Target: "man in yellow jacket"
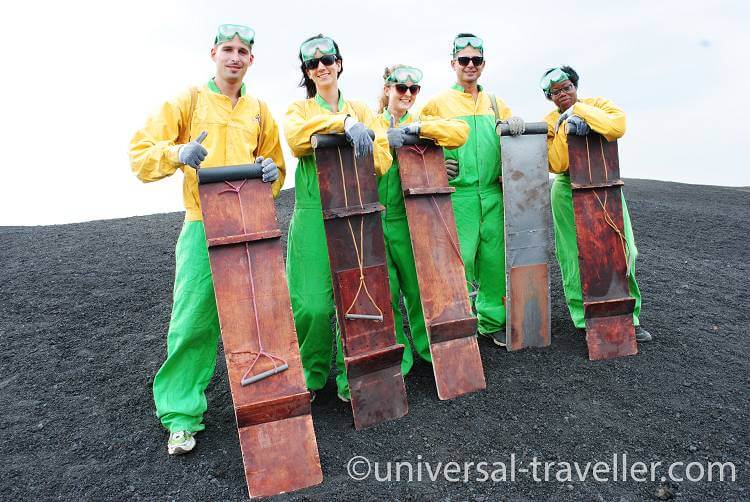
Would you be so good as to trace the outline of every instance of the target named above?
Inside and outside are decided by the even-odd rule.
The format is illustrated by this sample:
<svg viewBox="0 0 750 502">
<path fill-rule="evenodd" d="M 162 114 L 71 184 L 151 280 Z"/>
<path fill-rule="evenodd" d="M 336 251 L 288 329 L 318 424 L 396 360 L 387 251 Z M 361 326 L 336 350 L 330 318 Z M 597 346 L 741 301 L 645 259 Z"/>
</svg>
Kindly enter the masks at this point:
<svg viewBox="0 0 750 502">
<path fill-rule="evenodd" d="M 452 150 L 444 150 L 449 181 L 456 190 L 452 195 L 452 201 L 461 251 L 468 284 L 476 283 L 478 287 L 475 305 L 477 313 L 479 334 L 491 338 L 497 346 L 505 346 L 505 329 L 506 315 L 503 299 L 506 290 L 505 279 L 504 218 L 503 197 L 499 179 L 501 173 L 498 137 L 496 133 L 496 121 L 506 121 L 512 134 L 522 134 L 525 128 L 522 118 L 512 116 L 511 111 L 502 100 L 487 92 L 477 83 L 485 67 L 482 39 L 470 33 L 461 33 L 454 38 L 452 65 L 458 82 L 449 89 L 428 101 L 421 112 L 425 115 L 447 119 L 461 119 L 469 125 L 470 132 L 466 144 Z"/>
<path fill-rule="evenodd" d="M 548 125 L 548 155 L 550 172 L 557 174 L 551 188 L 551 203 L 554 227 L 556 254 L 560 266 L 566 300 L 575 328 L 584 329 L 585 323 L 579 265 L 577 240 L 569 166 L 567 134 L 586 135 L 592 130 L 600 134 L 610 141 L 621 138 L 625 134 L 626 120 L 624 112 L 612 102 L 602 97 L 579 99 L 577 95 L 579 76 L 570 66 L 549 69 L 543 74 L 540 85 L 546 97 L 557 107 L 545 116 L 545 121 Z M 624 233 L 628 252 L 628 281 L 630 295 L 636 300 L 633 315 L 637 342 L 647 342 L 652 340 L 652 335 L 640 326 L 641 296 L 635 276 L 635 261 L 637 254 L 632 226 L 624 195 L 622 199 Z"/>
<path fill-rule="evenodd" d="M 168 451 L 170 455 L 190 452 L 195 445 L 194 433 L 204 429 L 203 415 L 207 407 L 205 390 L 214 372 L 220 330 L 198 193 L 196 169 L 259 162 L 263 165 L 263 181 L 273 183 L 272 190 L 275 197 L 279 194 L 285 174 L 278 127 L 264 103 L 246 93 L 243 79 L 253 60 L 254 31 L 249 27 L 238 25 L 220 25 L 210 55 L 216 65 L 216 76 L 202 87 L 190 89 L 162 106 L 133 137 L 130 144 L 130 159 L 133 172 L 144 182 L 152 182 L 171 175 L 180 169 L 183 173 L 183 198 L 186 211 L 185 221 L 176 246 L 176 266 L 172 313 L 167 338 L 167 357 L 154 379 L 153 389 L 157 415 L 164 427 L 169 430 Z"/>
</svg>

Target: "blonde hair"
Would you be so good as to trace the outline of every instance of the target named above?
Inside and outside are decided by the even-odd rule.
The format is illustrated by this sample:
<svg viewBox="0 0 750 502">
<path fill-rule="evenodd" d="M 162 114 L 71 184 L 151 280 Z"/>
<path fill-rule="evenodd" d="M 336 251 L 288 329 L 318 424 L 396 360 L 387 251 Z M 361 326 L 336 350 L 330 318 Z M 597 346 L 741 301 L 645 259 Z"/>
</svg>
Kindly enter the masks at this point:
<svg viewBox="0 0 750 502">
<path fill-rule="evenodd" d="M 389 99 L 385 93 L 385 89 L 382 89 L 378 104 L 378 113 L 383 113 L 387 107 Z M 386 67 L 383 74 L 383 78 L 384 84 L 389 76 L 398 68 L 404 67 L 408 67 L 408 65 L 400 64 L 396 64 L 389 67 Z"/>
</svg>

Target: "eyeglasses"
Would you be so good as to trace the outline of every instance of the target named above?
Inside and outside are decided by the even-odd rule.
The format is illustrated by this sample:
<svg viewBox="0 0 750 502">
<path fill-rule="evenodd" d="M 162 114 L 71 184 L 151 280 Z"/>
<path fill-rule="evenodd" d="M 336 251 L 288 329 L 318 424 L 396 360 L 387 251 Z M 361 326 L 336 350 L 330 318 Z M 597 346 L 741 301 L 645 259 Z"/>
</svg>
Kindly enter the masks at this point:
<svg viewBox="0 0 750 502">
<path fill-rule="evenodd" d="M 469 45 L 479 50 L 483 50 L 483 41 L 481 38 L 473 36 L 465 36 L 461 37 L 456 37 L 453 44 L 454 46 L 453 54 L 463 49 Z"/>
<path fill-rule="evenodd" d="M 333 55 L 324 55 L 319 58 L 315 58 L 307 60 L 304 63 L 306 69 L 311 70 L 315 69 L 320 65 L 318 64 L 322 62 L 324 66 L 330 66 L 334 64 L 337 60 L 337 56 Z"/>
<path fill-rule="evenodd" d="M 416 84 L 421 80 L 423 76 L 422 71 L 416 68 L 412 67 L 401 66 L 393 70 L 390 75 L 386 78 L 386 82 L 400 83 L 404 84 L 409 81 Z"/>
<path fill-rule="evenodd" d="M 216 36 L 215 37 L 214 45 L 215 45 L 232 40 L 237 35 L 243 43 L 249 46 L 253 45 L 255 33 L 253 29 L 247 26 L 232 24 L 223 24 L 218 27 Z"/>
<path fill-rule="evenodd" d="M 317 51 L 321 51 L 321 54 L 327 55 L 336 54 L 336 48 L 333 40 L 327 37 L 323 37 L 321 38 L 316 38 L 303 43 L 300 48 L 300 53 L 304 61 L 314 58 Z"/>
<path fill-rule="evenodd" d="M 562 93 L 570 93 L 574 88 L 574 86 L 570 83 L 565 86 L 561 88 L 554 90 L 549 91 L 550 96 L 552 97 L 556 97 Z"/>
<path fill-rule="evenodd" d="M 409 86 L 405 84 L 399 84 L 401 83 L 393 85 L 393 86 L 399 94 L 406 94 L 407 90 L 411 92 L 412 96 L 418 94 L 421 89 L 421 86 L 416 84 Z"/>
<path fill-rule="evenodd" d="M 471 62 L 476 67 L 477 67 L 483 64 L 484 60 L 483 56 L 474 56 L 470 57 L 466 56 L 462 56 L 457 58 L 456 59 L 460 66 L 467 66 Z"/>
<path fill-rule="evenodd" d="M 544 92 L 548 92 L 552 84 L 562 82 L 570 79 L 570 76 L 564 71 L 560 68 L 550 68 L 545 72 L 540 80 L 540 86 Z"/>
</svg>

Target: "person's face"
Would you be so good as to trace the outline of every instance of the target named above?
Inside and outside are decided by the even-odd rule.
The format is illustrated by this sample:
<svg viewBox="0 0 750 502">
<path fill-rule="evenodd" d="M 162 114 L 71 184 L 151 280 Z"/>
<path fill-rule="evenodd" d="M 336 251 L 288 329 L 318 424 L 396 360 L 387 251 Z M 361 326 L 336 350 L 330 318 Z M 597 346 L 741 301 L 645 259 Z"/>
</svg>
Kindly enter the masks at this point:
<svg viewBox="0 0 750 502">
<path fill-rule="evenodd" d="M 565 80 L 561 82 L 553 84 L 550 88 L 550 94 L 552 100 L 560 111 L 565 111 L 576 103 L 577 99 L 577 90 L 570 80 Z"/>
<path fill-rule="evenodd" d="M 341 70 L 341 60 L 336 58 L 333 64 L 326 65 L 322 58 L 324 57 L 320 50 L 317 50 L 314 58 L 319 60 L 316 67 L 306 69 L 307 75 L 314 83 L 317 90 L 330 87 L 337 84 L 338 75 Z M 329 55 L 329 57 L 333 57 L 333 55 Z"/>
<path fill-rule="evenodd" d="M 243 79 L 247 70 L 252 64 L 254 58 L 249 47 L 240 41 L 239 37 L 235 36 L 232 40 L 219 44 L 211 49 L 211 58 L 216 64 L 216 74 L 223 80 L 232 83 L 241 82 Z"/>
<path fill-rule="evenodd" d="M 456 74 L 458 83 L 462 84 L 465 88 L 465 84 L 475 84 L 481 75 L 486 63 L 483 61 L 477 67 L 471 59 L 465 66 L 460 65 L 458 58 L 469 58 L 482 57 L 482 52 L 478 49 L 471 46 L 467 46 L 455 55 L 451 63 L 452 67 Z"/>
<path fill-rule="evenodd" d="M 389 84 L 384 87 L 384 92 L 388 99 L 388 110 L 393 114 L 402 115 L 412 107 L 416 99 L 416 95 L 419 91 L 419 86 L 416 86 L 409 78 L 404 84 Z M 416 92 L 412 93 L 413 88 Z"/>
</svg>

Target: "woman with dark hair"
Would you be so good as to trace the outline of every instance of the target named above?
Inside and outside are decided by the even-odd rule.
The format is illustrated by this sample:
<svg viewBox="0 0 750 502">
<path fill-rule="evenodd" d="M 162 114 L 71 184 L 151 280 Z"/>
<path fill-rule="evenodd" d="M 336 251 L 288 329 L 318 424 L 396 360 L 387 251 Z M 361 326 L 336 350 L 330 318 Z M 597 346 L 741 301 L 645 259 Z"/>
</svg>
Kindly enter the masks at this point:
<svg viewBox="0 0 750 502">
<path fill-rule="evenodd" d="M 553 101 L 557 108 L 544 117 L 548 127 L 549 171 L 556 174 L 551 191 L 551 202 L 554 226 L 556 254 L 561 270 L 566 301 L 573 321 L 577 328 L 584 328 L 585 324 L 575 223 L 572 199 L 572 190 L 568 168 L 569 164 L 567 134 L 586 135 L 592 130 L 600 134 L 610 141 L 621 138 L 625 132 L 625 113 L 609 100 L 600 97 L 579 99 L 577 95 L 579 76 L 569 65 L 548 69 L 542 76 L 540 85 L 547 99 Z M 651 334 L 640 326 L 641 295 L 635 277 L 635 262 L 637 251 L 627 206 L 623 195 L 622 200 L 624 231 L 627 247 L 630 294 L 636 299 L 633 317 L 637 342 L 646 342 L 652 339 Z"/>
<path fill-rule="evenodd" d="M 414 347 L 421 358 L 431 362 L 429 343 L 423 314 L 402 189 L 398 162 L 394 153 L 391 166 L 386 174 L 378 177 L 378 188 L 380 201 L 385 207 L 382 217 L 392 303 L 397 339 L 407 347 L 402 362 L 402 373 L 406 375 L 413 364 L 411 352 L 403 328 L 403 321 L 399 305 L 399 297 L 403 292 Z M 395 149 L 403 146 L 405 134 L 410 133 L 434 140 L 439 146 L 451 149 L 461 146 L 466 142 L 470 129 L 464 121 L 452 119 L 439 119 L 422 116 L 416 123 L 409 112 L 421 88 L 422 73 L 418 68 L 402 65 L 395 65 L 385 69 L 378 119 L 382 128 L 389 128 L 387 134 L 390 146 Z"/>
<path fill-rule="evenodd" d="M 310 139 L 315 134 L 344 133 L 352 144 L 357 157 L 373 154 L 376 174 L 383 175 L 390 167 L 391 157 L 384 128 L 377 128 L 372 112 L 365 104 L 344 99 L 338 87 L 338 79 L 343 70 L 343 61 L 338 45 L 329 37 L 320 34 L 303 41 L 298 55 L 301 63 L 302 78 L 300 86 L 305 87 L 307 99 L 293 102 L 287 111 L 284 123 L 285 136 L 293 154 L 298 160 L 295 176 L 295 207 L 290 225 L 287 255 L 287 275 L 293 312 L 307 386 L 313 392 L 324 387 L 330 371 L 332 342 L 331 318 L 335 313 L 327 245 L 325 236 L 315 158 Z M 336 327 L 337 362 L 338 372 L 336 379 L 338 397 L 348 402 L 350 394 L 345 372 L 339 329 Z M 367 128 L 375 129 L 375 142 L 370 138 Z"/>
</svg>

